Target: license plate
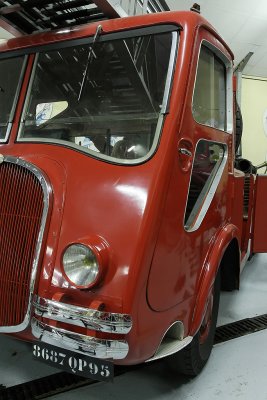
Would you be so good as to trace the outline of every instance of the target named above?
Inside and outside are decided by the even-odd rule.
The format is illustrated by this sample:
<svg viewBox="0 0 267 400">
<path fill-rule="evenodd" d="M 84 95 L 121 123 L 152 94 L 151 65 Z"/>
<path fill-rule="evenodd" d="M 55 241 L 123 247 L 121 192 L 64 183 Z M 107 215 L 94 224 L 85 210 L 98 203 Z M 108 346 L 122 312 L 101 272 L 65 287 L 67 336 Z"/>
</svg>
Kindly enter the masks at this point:
<svg viewBox="0 0 267 400">
<path fill-rule="evenodd" d="M 60 348 L 49 344 L 43 343 L 38 342 L 33 344 L 33 354 L 34 358 L 49 364 L 53 366 L 64 370 L 68 372 L 90 378 L 95 380 L 108 381 L 112 381 L 114 376 L 114 365 L 110 362 L 92 357 L 84 355 Z"/>
</svg>

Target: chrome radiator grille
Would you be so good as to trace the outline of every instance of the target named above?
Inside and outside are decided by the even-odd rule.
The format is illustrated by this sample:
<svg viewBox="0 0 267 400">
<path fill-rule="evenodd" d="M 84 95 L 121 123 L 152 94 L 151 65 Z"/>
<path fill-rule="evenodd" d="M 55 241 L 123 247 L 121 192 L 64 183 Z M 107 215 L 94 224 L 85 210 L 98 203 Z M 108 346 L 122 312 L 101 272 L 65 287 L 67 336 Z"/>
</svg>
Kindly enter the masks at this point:
<svg viewBox="0 0 267 400">
<path fill-rule="evenodd" d="M 24 323 L 29 307 L 30 287 L 32 283 L 32 272 L 36 256 L 36 251 L 41 228 L 44 209 L 44 192 L 40 180 L 30 167 L 31 165 L 14 158 L 7 158 L 0 166 L 0 330 L 3 331 L 2 327 L 8 327 L 17 326 Z"/>
</svg>

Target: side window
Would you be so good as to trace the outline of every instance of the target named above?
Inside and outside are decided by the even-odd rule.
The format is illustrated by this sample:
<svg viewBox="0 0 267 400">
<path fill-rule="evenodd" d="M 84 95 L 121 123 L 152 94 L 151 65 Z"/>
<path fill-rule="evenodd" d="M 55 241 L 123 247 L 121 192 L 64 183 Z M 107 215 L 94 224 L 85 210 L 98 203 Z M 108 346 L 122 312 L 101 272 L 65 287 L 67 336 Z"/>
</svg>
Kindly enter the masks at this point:
<svg viewBox="0 0 267 400">
<path fill-rule="evenodd" d="M 184 224 L 186 230 L 191 231 L 196 230 L 202 221 L 211 202 L 217 188 L 227 159 L 227 150 L 226 145 L 212 141 L 200 140 L 197 145 L 195 155 L 193 166 L 185 215 Z"/>
<path fill-rule="evenodd" d="M 193 115 L 196 122 L 222 130 L 227 130 L 226 111 L 226 67 L 224 63 L 220 58 L 216 56 L 214 52 L 204 45 L 202 45 L 199 60 L 194 92 L 193 99 Z"/>
<path fill-rule="evenodd" d="M 0 142 L 4 142 L 7 134 L 8 124 L 13 121 L 14 111 L 14 107 L 17 99 L 15 94 L 17 93 L 24 62 L 24 56 L 8 59 L 4 59 L 0 61 Z"/>
</svg>

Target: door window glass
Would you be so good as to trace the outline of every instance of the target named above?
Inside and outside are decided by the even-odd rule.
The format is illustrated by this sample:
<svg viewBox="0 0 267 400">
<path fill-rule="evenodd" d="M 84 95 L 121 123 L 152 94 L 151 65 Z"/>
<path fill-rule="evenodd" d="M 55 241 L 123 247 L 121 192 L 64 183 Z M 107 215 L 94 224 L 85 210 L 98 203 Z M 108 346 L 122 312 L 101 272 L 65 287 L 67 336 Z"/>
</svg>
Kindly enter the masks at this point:
<svg viewBox="0 0 267 400">
<path fill-rule="evenodd" d="M 187 230 L 195 230 L 201 223 L 214 195 L 222 174 L 226 161 L 226 145 L 223 144 L 205 140 L 200 140 L 197 145 L 195 155 L 192 171 L 184 222 L 185 228 Z"/>
<path fill-rule="evenodd" d="M 209 126 L 222 130 L 227 130 L 226 111 L 226 68 L 224 62 L 215 55 L 209 48 L 202 46 L 201 48 L 199 60 L 198 64 L 198 68 L 193 99 L 193 115 L 195 120 L 200 123 Z"/>
</svg>

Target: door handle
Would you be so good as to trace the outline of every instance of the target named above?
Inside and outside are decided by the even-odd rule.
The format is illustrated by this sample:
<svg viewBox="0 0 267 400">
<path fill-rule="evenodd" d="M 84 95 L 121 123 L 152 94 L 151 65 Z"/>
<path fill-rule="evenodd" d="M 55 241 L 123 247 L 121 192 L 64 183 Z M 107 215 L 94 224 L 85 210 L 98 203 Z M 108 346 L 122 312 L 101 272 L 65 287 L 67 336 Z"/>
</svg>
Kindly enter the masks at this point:
<svg viewBox="0 0 267 400">
<path fill-rule="evenodd" d="M 190 170 L 193 158 L 193 143 L 188 139 L 183 138 L 179 141 L 178 146 L 178 151 L 179 163 L 181 168 L 183 172 L 187 172 Z"/>
<path fill-rule="evenodd" d="M 185 155 L 189 157 L 192 157 L 192 152 L 185 148 L 179 148 L 178 151 L 180 154 Z"/>
</svg>

